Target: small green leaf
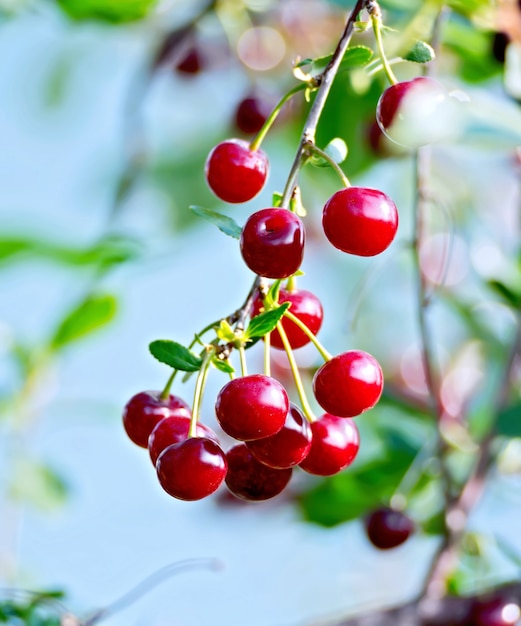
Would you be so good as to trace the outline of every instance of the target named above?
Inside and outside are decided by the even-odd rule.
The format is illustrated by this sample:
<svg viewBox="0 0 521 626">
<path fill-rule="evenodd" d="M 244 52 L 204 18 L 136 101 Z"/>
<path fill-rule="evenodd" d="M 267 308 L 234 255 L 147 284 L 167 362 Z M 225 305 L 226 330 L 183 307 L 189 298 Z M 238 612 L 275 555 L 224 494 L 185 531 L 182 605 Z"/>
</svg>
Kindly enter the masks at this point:
<svg viewBox="0 0 521 626">
<path fill-rule="evenodd" d="M 231 374 L 235 373 L 235 368 L 231 365 L 229 361 L 220 359 L 216 356 L 214 356 L 211 362 L 218 370 L 224 373 Z"/>
<path fill-rule="evenodd" d="M 521 403 L 519 403 L 502 410 L 498 416 L 497 427 L 497 432 L 499 435 L 513 438 L 517 437 L 521 437 Z"/>
<path fill-rule="evenodd" d="M 157 0 L 59 0 L 59 4 L 66 13 L 71 17 L 78 20 L 97 20 L 114 23 L 122 23 L 134 21 L 144 18 L 156 4 Z"/>
<path fill-rule="evenodd" d="M 497 280 L 487 280 L 487 285 L 509 305 L 516 309 L 521 308 L 521 294 L 516 292 L 512 288 L 501 282 Z"/>
<path fill-rule="evenodd" d="M 192 212 L 217 226 L 223 233 L 236 239 L 240 239 L 242 228 L 230 217 L 215 211 L 201 207 L 191 205 L 190 209 Z"/>
<path fill-rule="evenodd" d="M 230 342 L 234 341 L 237 337 L 232 327 L 227 321 L 223 319 L 220 323 L 218 329 L 217 327 L 216 333 L 219 339 L 226 342 Z"/>
<path fill-rule="evenodd" d="M 435 52 L 433 48 L 427 43 L 423 41 L 416 41 L 412 47 L 403 58 L 404 60 L 420 64 L 427 63 L 435 59 Z"/>
<path fill-rule="evenodd" d="M 282 202 L 283 194 L 279 192 L 274 192 L 272 196 L 272 207 L 277 208 L 281 207 Z"/>
<path fill-rule="evenodd" d="M 116 313 L 117 305 L 116 299 L 110 295 L 91 295 L 78 306 L 72 309 L 63 320 L 56 331 L 50 343 L 52 350 L 57 350 L 61 349 L 66 345 L 83 337 L 109 323 L 114 317 Z"/>
<path fill-rule="evenodd" d="M 256 337 L 262 337 L 276 328 L 277 323 L 281 320 L 285 312 L 290 306 L 290 302 L 285 302 L 278 307 L 260 314 L 251 319 L 249 324 L 245 331 L 245 338 L 248 339 Z"/>
<path fill-rule="evenodd" d="M 424 533 L 431 535 L 443 535 L 445 531 L 445 517 L 443 512 L 439 512 L 425 520 L 421 523 L 421 527 Z"/>
<path fill-rule="evenodd" d="M 159 361 L 166 364 L 175 369 L 187 372 L 194 372 L 199 370 L 202 364 L 202 359 L 187 348 L 177 342 L 170 340 L 155 340 L 149 344 L 149 349 L 152 355 Z"/>
<path fill-rule="evenodd" d="M 358 46 L 353 46 L 348 48 L 341 62 L 339 69 L 340 71 L 349 70 L 365 66 L 370 61 L 374 54 L 372 50 L 365 46 L 360 45 Z"/>
</svg>

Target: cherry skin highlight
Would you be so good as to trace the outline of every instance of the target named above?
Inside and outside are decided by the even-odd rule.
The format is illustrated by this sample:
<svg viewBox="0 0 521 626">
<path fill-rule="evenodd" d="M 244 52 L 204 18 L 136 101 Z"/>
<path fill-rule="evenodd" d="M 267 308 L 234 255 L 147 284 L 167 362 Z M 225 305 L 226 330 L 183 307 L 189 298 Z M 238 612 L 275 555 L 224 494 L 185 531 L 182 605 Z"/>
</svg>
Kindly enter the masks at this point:
<svg viewBox="0 0 521 626">
<path fill-rule="evenodd" d="M 311 292 L 304 290 L 289 291 L 285 289 L 281 288 L 279 294 L 279 304 L 286 302 L 291 302 L 290 312 L 298 318 L 301 322 L 305 324 L 314 335 L 318 333 L 321 327 L 323 319 L 323 309 L 320 300 Z M 292 349 L 297 349 L 306 345 L 311 341 L 308 337 L 294 322 L 283 316 L 281 321 L 282 325 Z M 283 350 L 284 348 L 279 332 L 275 330 L 271 332 L 270 341 L 270 345 L 275 348 Z M 254 302 L 252 315 L 254 316 L 260 313 L 262 306 L 262 300 L 258 296 Z"/>
<path fill-rule="evenodd" d="M 292 469 L 274 469 L 258 461 L 252 454 L 246 444 L 238 444 L 230 449 L 227 454 L 228 471 L 225 479 L 226 485 L 230 492 L 238 498 L 250 501 L 260 501 L 269 499 L 281 493 L 288 484 L 292 474 Z"/>
<path fill-rule="evenodd" d="M 206 438 L 192 437 L 178 443 L 173 444 L 166 448 L 158 457 L 156 467 L 159 481 L 164 490 L 170 495 L 175 498 L 188 501 L 199 500 L 215 492 L 222 483 L 226 475 L 227 467 L 226 457 L 223 451 L 215 441 Z"/>
<path fill-rule="evenodd" d="M 360 448 L 359 431 L 353 420 L 338 417 L 327 413 L 311 423 L 312 437 L 312 443 L 309 453 L 299 466 L 308 473 L 323 476 L 328 476 L 336 474 L 350 465 L 355 459 Z"/>
<path fill-rule="evenodd" d="M 317 401 L 323 409 L 327 412 L 340 417 L 354 417 L 374 407 L 378 401 L 383 391 L 383 374 L 379 363 L 373 356 L 366 352 L 358 350 L 353 350 L 336 356 L 319 368 L 313 379 L 313 390 Z"/>
<path fill-rule="evenodd" d="M 276 469 L 284 469 L 296 466 L 305 459 L 311 447 L 312 435 L 311 426 L 300 409 L 295 404 L 291 403 L 283 428 L 277 433 L 269 437 L 248 442 L 247 446 L 252 454 L 259 462 Z"/>
<path fill-rule="evenodd" d="M 280 208 L 266 208 L 252 214 L 246 222 L 241 233 L 240 246 L 243 259 L 247 266 L 255 273 L 266 278 L 281 279 L 291 276 L 299 269 L 303 259 L 305 238 L 305 230 L 301 219 L 295 214 L 288 210 Z"/>
<path fill-rule="evenodd" d="M 359 187 L 348 187 L 337 192 L 328 200 L 323 209 L 322 222 L 325 235 L 333 246 L 346 253 L 367 257 L 374 256 L 386 250 L 392 242 L 396 234 L 398 226 L 398 211 L 393 201 L 384 193 L 375 189 Z"/>
<path fill-rule="evenodd" d="M 206 179 L 209 186 L 218 198 L 229 203 L 240 203 L 249 201 L 261 191 L 266 181 L 269 169 L 269 164 L 267 156 L 262 150 L 251 151 L 249 142 L 239 139 L 230 139 L 215 146 L 207 157 L 205 168 Z"/>
<path fill-rule="evenodd" d="M 190 419 L 182 416 L 171 416 L 163 419 L 157 423 L 150 435 L 148 441 L 148 448 L 151 460 L 154 466 L 161 452 L 169 446 L 187 439 L 190 425 Z M 203 424 L 198 422 L 196 429 L 196 436 L 207 438 L 219 443 L 218 438 L 211 428 Z"/>
<path fill-rule="evenodd" d="M 402 512 L 386 507 L 382 507 L 372 512 L 365 520 L 365 528 L 368 539 L 375 547 L 381 550 L 385 550 L 394 548 L 404 543 L 415 530 L 415 526 L 412 520 Z"/>
<path fill-rule="evenodd" d="M 289 399 L 283 386 L 276 379 L 263 375 L 256 374 L 234 379 L 227 383 L 220 391 L 217 397 L 215 408 L 217 420 L 224 431 L 233 438 L 243 441 L 260 439 L 274 435 L 281 430 L 284 425 L 289 408 Z"/>
<path fill-rule="evenodd" d="M 486 598 L 478 598 L 473 604 L 471 616 L 472 616 L 471 626 L 514 626 L 519 623 L 521 616 L 521 612 L 518 600 L 505 597 L 500 593 Z"/>
<path fill-rule="evenodd" d="M 133 396 L 125 406 L 123 413 L 123 424 L 126 432 L 130 439 L 136 444 L 141 447 L 146 448 L 148 444 L 148 439 L 152 431 L 159 421 L 167 417 L 176 416 L 189 418 L 191 415 L 191 410 L 187 403 L 179 397 L 170 394 L 167 399 L 162 400 L 160 391 L 143 391 Z"/>
</svg>

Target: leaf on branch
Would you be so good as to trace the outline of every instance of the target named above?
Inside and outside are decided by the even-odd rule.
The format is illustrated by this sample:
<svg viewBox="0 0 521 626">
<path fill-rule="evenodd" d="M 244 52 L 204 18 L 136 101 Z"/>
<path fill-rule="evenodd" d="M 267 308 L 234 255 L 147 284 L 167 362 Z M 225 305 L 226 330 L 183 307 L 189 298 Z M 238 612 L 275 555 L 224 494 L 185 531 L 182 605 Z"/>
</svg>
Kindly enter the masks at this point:
<svg viewBox="0 0 521 626">
<path fill-rule="evenodd" d="M 232 374 L 235 372 L 235 368 L 231 365 L 229 361 L 220 359 L 216 356 L 214 356 L 211 361 L 212 365 L 217 369 L 223 373 Z"/>
<path fill-rule="evenodd" d="M 212 223 L 220 229 L 225 234 L 236 239 L 240 239 L 242 228 L 230 217 L 215 211 L 201 207 L 193 205 L 189 207 L 192 212 Z"/>
<path fill-rule="evenodd" d="M 219 339 L 226 342 L 231 342 L 238 338 L 237 337 L 233 329 L 226 319 L 220 321 L 219 327 L 216 329 L 216 333 Z"/>
<path fill-rule="evenodd" d="M 251 319 L 249 324 L 245 331 L 245 338 L 248 339 L 256 337 L 261 337 L 274 330 L 286 311 L 290 306 L 291 303 L 286 302 L 278 307 L 260 314 Z"/>
<path fill-rule="evenodd" d="M 514 438 L 521 437 L 521 403 L 518 403 L 507 408 L 500 412 L 498 416 L 497 427 L 496 428 L 498 435 Z"/>
<path fill-rule="evenodd" d="M 281 207 L 282 203 L 283 194 L 279 192 L 274 192 L 272 196 L 272 207 L 277 208 Z"/>
<path fill-rule="evenodd" d="M 144 18 L 153 8 L 156 4 L 158 0 L 59 0 L 59 4 L 64 11 L 71 17 L 77 20 L 96 20 L 114 23 L 122 23 L 135 21 Z"/>
<path fill-rule="evenodd" d="M 371 59 L 373 55 L 373 51 L 367 46 L 357 46 L 349 47 L 343 57 L 339 67 L 339 71 L 346 71 L 365 66 Z M 324 71 L 331 60 L 333 55 L 332 54 L 313 59 L 307 58 L 297 63 L 294 68 L 300 68 L 310 66 L 310 71 L 312 75 L 317 75 Z"/>
<path fill-rule="evenodd" d="M 52 350 L 57 350 L 61 349 L 66 345 L 83 337 L 111 322 L 116 313 L 117 307 L 117 302 L 114 296 L 108 295 L 92 295 L 87 298 L 78 306 L 72 309 L 62 321 L 55 333 L 50 343 Z"/>
<path fill-rule="evenodd" d="M 511 306 L 516 309 L 521 308 L 521 294 L 515 292 L 512 288 L 501 282 L 497 280 L 490 280 L 486 282 L 488 286 L 491 289 L 505 301 L 505 303 Z"/>
<path fill-rule="evenodd" d="M 202 363 L 202 358 L 196 355 L 187 348 L 176 342 L 171 340 L 155 340 L 149 344 L 149 349 L 152 355 L 159 361 L 177 370 L 188 372 L 194 372 L 200 370 Z"/>
<path fill-rule="evenodd" d="M 434 60 L 435 56 L 435 52 L 433 48 L 427 43 L 420 40 L 415 42 L 413 46 L 402 58 L 407 61 L 423 64 Z"/>
</svg>

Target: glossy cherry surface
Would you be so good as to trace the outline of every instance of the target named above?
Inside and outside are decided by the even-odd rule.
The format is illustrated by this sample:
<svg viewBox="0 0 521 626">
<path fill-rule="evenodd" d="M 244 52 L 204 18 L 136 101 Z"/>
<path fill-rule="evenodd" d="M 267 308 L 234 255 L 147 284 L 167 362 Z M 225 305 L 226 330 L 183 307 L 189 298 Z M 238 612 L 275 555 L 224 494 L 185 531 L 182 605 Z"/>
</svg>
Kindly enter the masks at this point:
<svg viewBox="0 0 521 626">
<path fill-rule="evenodd" d="M 264 123 L 271 112 L 271 103 L 259 96 L 253 94 L 242 99 L 237 106 L 235 113 L 235 125 L 242 133 L 249 134 L 255 134 L 261 129 Z"/>
<path fill-rule="evenodd" d="M 375 189 L 360 187 L 348 187 L 337 192 L 328 200 L 323 209 L 322 222 L 324 233 L 332 245 L 343 252 L 366 257 L 377 255 L 386 250 L 395 237 L 398 226 L 398 211 L 393 201 L 384 193 Z"/>
<path fill-rule="evenodd" d="M 337 417 L 326 413 L 311 424 L 312 436 L 312 442 L 310 450 L 305 459 L 298 465 L 308 473 L 324 476 L 334 475 L 350 465 L 356 457 L 360 446 L 358 429 L 353 420 Z"/>
<path fill-rule="evenodd" d="M 223 451 L 215 441 L 205 438 L 193 437 L 167 447 L 159 456 L 156 464 L 156 468 L 160 484 L 168 494 L 178 499 L 191 501 L 201 499 L 215 492 L 222 483 L 226 475 L 227 467 L 226 457 Z"/>
<path fill-rule="evenodd" d="M 171 416 L 163 419 L 156 424 L 149 437 L 148 442 L 148 448 L 152 463 L 155 464 L 159 455 L 164 449 L 173 444 L 187 439 L 190 425 L 190 419 L 182 416 Z M 214 431 L 207 426 L 199 422 L 197 425 L 196 437 L 205 437 L 219 443 L 218 438 Z"/>
<path fill-rule="evenodd" d="M 371 543 L 379 549 L 384 550 L 394 548 L 404 543 L 415 530 L 415 526 L 412 520 L 404 513 L 387 507 L 383 507 L 371 512 L 365 520 L 365 528 L 367 536 Z"/>
<path fill-rule="evenodd" d="M 207 157 L 205 168 L 205 173 L 208 184 L 217 197 L 228 203 L 242 203 L 250 200 L 258 194 L 265 184 L 269 169 L 268 156 L 261 150 L 252 151 L 248 142 L 240 139 L 230 139 L 215 146 Z"/>
<path fill-rule="evenodd" d="M 225 479 L 226 485 L 232 494 L 241 499 L 252 501 L 260 501 L 272 498 L 282 492 L 287 485 L 292 475 L 292 469 L 274 469 L 258 461 L 252 454 L 246 444 L 238 444 L 230 449 L 227 454 L 228 471 Z"/>
<path fill-rule="evenodd" d="M 311 426 L 300 409 L 295 404 L 291 403 L 283 428 L 273 436 L 248 442 L 247 446 L 255 458 L 264 464 L 276 469 L 283 469 L 293 467 L 302 462 L 308 454 L 311 447 L 312 435 Z"/>
<path fill-rule="evenodd" d="M 281 287 L 279 294 L 279 303 L 291 302 L 290 312 L 306 325 L 311 332 L 315 335 L 319 332 L 323 321 L 323 308 L 319 299 L 311 292 L 304 290 L 289 291 Z M 306 334 L 292 321 L 285 317 L 282 317 L 282 324 L 292 348 L 297 349 L 307 344 L 311 341 Z M 284 349 L 280 335 L 277 330 L 273 330 L 270 337 L 271 346 L 278 349 Z M 253 315 L 257 315 L 261 310 L 262 306 L 262 301 L 259 296 L 254 302 Z"/>
<path fill-rule="evenodd" d="M 215 408 L 217 420 L 224 431 L 233 438 L 240 440 L 253 440 L 271 436 L 281 430 L 284 425 L 289 408 L 289 401 L 287 393 L 283 386 L 275 379 L 264 375 L 255 374 L 234 379 L 227 383 L 220 391 L 217 397 Z"/>
<path fill-rule="evenodd" d="M 366 352 L 358 350 L 353 350 L 336 356 L 319 368 L 313 379 L 313 390 L 317 401 L 326 412 L 341 417 L 354 417 L 375 406 L 381 395 L 383 388 L 383 374 L 379 363 L 373 356 Z"/>
<path fill-rule="evenodd" d="M 190 417 L 191 413 L 191 409 L 185 401 L 175 395 L 171 395 L 166 399 L 161 399 L 161 391 L 143 391 L 133 396 L 126 405 L 123 412 L 123 424 L 126 432 L 130 439 L 139 446 L 146 448 L 148 444 L 148 439 L 156 424 L 164 418 L 172 416 Z"/>
<path fill-rule="evenodd" d="M 261 276 L 276 279 L 286 278 L 292 275 L 299 269 L 303 259 L 305 238 L 305 230 L 301 219 L 295 214 L 288 210 L 280 208 L 266 208 L 253 213 L 246 222 L 241 233 L 240 246 L 243 259 L 246 264 L 252 271 Z"/>
<path fill-rule="evenodd" d="M 477 599 L 474 603 L 472 609 L 472 616 L 470 624 L 473 626 L 514 626 L 519 623 L 521 616 L 519 602 L 503 596 L 501 593 L 490 597 Z"/>
</svg>

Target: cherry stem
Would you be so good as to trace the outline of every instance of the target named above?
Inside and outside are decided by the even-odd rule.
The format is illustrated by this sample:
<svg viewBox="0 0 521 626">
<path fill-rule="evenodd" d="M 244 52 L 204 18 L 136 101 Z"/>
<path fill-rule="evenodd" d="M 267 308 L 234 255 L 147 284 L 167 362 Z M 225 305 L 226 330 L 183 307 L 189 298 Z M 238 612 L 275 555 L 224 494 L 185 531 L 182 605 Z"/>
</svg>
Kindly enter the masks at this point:
<svg viewBox="0 0 521 626">
<path fill-rule="evenodd" d="M 250 144 L 251 151 L 255 151 L 259 149 L 263 141 L 280 112 L 283 107 L 293 96 L 307 88 L 310 86 L 306 83 L 300 83 L 285 94 L 280 100 L 274 108 L 255 137 Z"/>
<path fill-rule="evenodd" d="M 242 377 L 247 376 L 247 366 L 245 349 L 242 345 L 239 348 L 240 361 L 241 371 Z"/>
<path fill-rule="evenodd" d="M 169 378 L 165 386 L 160 395 L 160 399 L 163 400 L 167 400 L 170 394 L 170 391 L 178 370 L 174 369 Z"/>
<path fill-rule="evenodd" d="M 389 82 L 393 85 L 399 83 L 386 56 L 382 36 L 382 16 L 381 9 L 377 2 L 371 1 L 367 7 L 370 15 L 379 55 L 382 62 L 385 73 Z"/>
<path fill-rule="evenodd" d="M 332 356 L 323 346 L 316 337 L 314 333 L 296 316 L 288 309 L 284 312 L 284 316 L 286 317 L 296 325 L 303 331 L 313 344 L 322 357 L 326 362 L 331 360 Z"/>
<path fill-rule="evenodd" d="M 189 429 L 188 437 L 195 437 L 197 434 L 197 424 L 199 420 L 200 409 L 205 385 L 209 368 L 214 352 L 213 347 L 208 347 L 205 352 L 200 370 L 199 370 L 195 386 L 193 403 Z"/>
<path fill-rule="evenodd" d="M 316 417 L 313 412 L 307 398 L 298 366 L 295 359 L 289 340 L 280 320 L 277 324 L 277 329 L 281 338 L 288 360 L 302 408 L 304 415 L 310 423 L 316 421 Z"/>
<path fill-rule="evenodd" d="M 327 162 L 333 169 L 338 175 L 346 188 L 352 186 L 349 180 L 337 162 L 325 151 L 319 148 L 314 143 L 309 143 L 307 146 L 311 152 L 319 156 Z"/>
</svg>

